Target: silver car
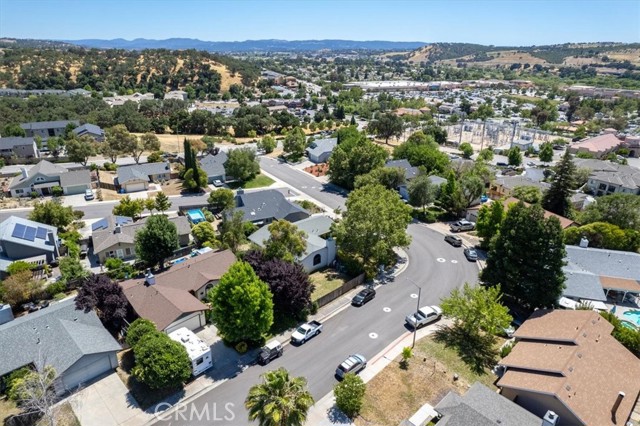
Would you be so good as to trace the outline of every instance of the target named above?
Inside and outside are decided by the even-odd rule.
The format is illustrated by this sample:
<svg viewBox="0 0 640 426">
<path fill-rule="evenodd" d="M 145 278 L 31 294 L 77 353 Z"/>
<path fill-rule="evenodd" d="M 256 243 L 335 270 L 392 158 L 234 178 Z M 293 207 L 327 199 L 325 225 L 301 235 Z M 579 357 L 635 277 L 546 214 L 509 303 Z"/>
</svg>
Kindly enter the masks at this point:
<svg viewBox="0 0 640 426">
<path fill-rule="evenodd" d="M 341 380 L 343 379 L 346 374 L 351 373 L 356 374 L 361 371 L 365 369 L 367 365 L 367 360 L 363 355 L 357 354 L 353 354 L 348 357 L 345 361 L 340 364 L 336 370 L 336 377 Z"/>
</svg>

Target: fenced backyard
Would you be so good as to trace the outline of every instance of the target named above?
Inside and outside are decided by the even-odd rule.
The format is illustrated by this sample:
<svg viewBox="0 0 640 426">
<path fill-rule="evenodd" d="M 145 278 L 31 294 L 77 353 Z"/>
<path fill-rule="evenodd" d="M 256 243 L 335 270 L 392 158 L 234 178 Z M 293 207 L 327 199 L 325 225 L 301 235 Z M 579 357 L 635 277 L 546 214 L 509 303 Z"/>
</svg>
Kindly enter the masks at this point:
<svg viewBox="0 0 640 426">
<path fill-rule="evenodd" d="M 321 290 L 321 293 L 315 292 L 314 295 L 322 294 L 316 298 L 314 296 L 314 300 L 317 304 L 319 308 L 331 302 L 361 284 L 364 283 L 365 277 L 364 273 L 350 280 L 335 283 L 330 287 L 325 285 Z"/>
</svg>

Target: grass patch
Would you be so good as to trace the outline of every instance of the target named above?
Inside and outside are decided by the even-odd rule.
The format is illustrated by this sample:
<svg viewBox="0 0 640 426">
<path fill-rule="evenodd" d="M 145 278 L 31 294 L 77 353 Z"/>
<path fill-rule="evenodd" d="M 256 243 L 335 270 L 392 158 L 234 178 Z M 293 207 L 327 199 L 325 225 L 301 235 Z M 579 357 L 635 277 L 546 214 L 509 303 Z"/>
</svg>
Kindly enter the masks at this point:
<svg viewBox="0 0 640 426">
<path fill-rule="evenodd" d="M 314 203 L 308 200 L 295 200 L 294 202 L 299 205 L 310 213 L 313 214 L 319 213 L 323 213 L 325 211 L 324 210 Z"/>
<path fill-rule="evenodd" d="M 310 276 L 311 281 L 315 287 L 311 297 L 312 301 L 314 301 L 340 287 L 350 279 L 347 275 L 340 273 L 335 270 L 327 268 L 313 273 Z"/>
<path fill-rule="evenodd" d="M 135 362 L 133 350 L 129 349 L 118 354 L 119 362 L 119 366 L 116 370 L 118 375 L 129 390 L 142 409 L 144 410 L 160 402 L 170 396 L 180 391 L 184 393 L 182 387 L 176 387 L 160 389 L 151 389 L 145 384 L 132 377 L 131 372 L 134 366 Z"/>
<path fill-rule="evenodd" d="M 4 425 L 4 420 L 13 415 L 18 415 L 21 411 L 17 406 L 14 401 L 10 400 L 7 397 L 0 399 L 0 419 L 3 420 Z"/>
<path fill-rule="evenodd" d="M 264 187 L 267 187 L 271 185 L 276 182 L 274 180 L 262 174 L 258 174 L 257 176 L 250 180 L 245 182 L 231 182 L 227 184 L 231 189 L 236 189 L 241 188 L 248 189 L 252 189 Z"/>
<path fill-rule="evenodd" d="M 406 370 L 400 367 L 401 356 L 399 356 L 372 380 L 368 384 L 361 416 L 355 422 L 357 426 L 380 425 L 396 425 L 410 417 L 425 403 L 435 404 L 451 390 L 463 395 L 469 387 L 478 380 L 494 391 L 493 382 L 496 378 L 488 369 L 481 374 L 474 373 L 460 358 L 455 351 L 446 347 L 430 338 L 424 338 L 417 343 Z M 453 374 L 458 374 L 459 380 L 453 381 Z"/>
</svg>

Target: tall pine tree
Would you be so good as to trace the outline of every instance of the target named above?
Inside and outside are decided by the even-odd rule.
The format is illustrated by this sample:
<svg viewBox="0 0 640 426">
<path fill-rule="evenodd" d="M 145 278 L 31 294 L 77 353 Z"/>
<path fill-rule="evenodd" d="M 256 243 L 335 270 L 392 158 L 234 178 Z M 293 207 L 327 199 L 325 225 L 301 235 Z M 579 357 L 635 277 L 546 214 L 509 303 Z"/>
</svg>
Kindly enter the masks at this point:
<svg viewBox="0 0 640 426">
<path fill-rule="evenodd" d="M 572 160 L 568 150 L 555 168 L 555 175 L 552 184 L 543 197 L 543 205 L 544 209 L 565 217 L 572 217 L 572 207 L 570 199 L 572 191 L 575 185 L 576 167 Z"/>
</svg>

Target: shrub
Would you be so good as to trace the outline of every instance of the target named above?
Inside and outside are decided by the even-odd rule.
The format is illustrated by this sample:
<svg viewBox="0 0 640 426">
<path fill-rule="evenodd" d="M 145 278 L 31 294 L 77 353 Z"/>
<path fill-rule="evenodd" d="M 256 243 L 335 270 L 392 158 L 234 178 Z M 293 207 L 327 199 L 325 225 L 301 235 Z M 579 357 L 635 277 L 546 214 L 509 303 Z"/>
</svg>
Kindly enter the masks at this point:
<svg viewBox="0 0 640 426">
<path fill-rule="evenodd" d="M 59 186 L 55 186 L 51 188 L 52 194 L 52 195 L 56 197 L 62 196 L 64 194 L 63 189 Z"/>
<path fill-rule="evenodd" d="M 116 171 L 117 169 L 117 165 L 113 163 L 109 162 L 105 162 L 103 165 L 104 169 L 107 171 Z"/>
<path fill-rule="evenodd" d="M 62 280 L 61 280 L 51 284 L 45 288 L 46 293 L 52 298 L 57 294 L 62 293 L 63 293 L 63 295 L 67 288 L 66 283 Z"/>
<path fill-rule="evenodd" d="M 52 296 L 54 301 L 59 301 L 64 299 L 65 297 L 66 299 L 66 294 L 64 293 L 58 293 Z"/>
<path fill-rule="evenodd" d="M 401 368 L 406 369 L 407 369 L 409 364 L 409 360 L 413 357 L 413 352 L 411 347 L 404 347 L 401 354 L 402 358 L 401 362 L 400 363 Z"/>
<path fill-rule="evenodd" d="M 235 345 L 235 349 L 238 353 L 243 354 L 247 352 L 248 348 L 248 346 L 246 342 L 239 342 L 239 343 Z"/>
<path fill-rule="evenodd" d="M 166 334 L 155 331 L 144 335 L 136 344 L 134 348 L 135 361 L 135 365 L 132 371 L 134 377 L 144 383 L 152 389 L 160 389 L 181 386 L 191 375 L 191 362 L 185 348 L 179 343 L 170 339 Z"/>
<path fill-rule="evenodd" d="M 31 371 L 28 367 L 23 367 L 19 369 L 14 371 L 7 376 L 3 379 L 3 383 L 6 387 L 5 394 L 13 401 L 17 401 L 19 398 L 17 391 L 18 386 L 23 380 Z"/>
<path fill-rule="evenodd" d="M 334 392 L 336 400 L 336 406 L 346 415 L 351 418 L 353 418 L 358 415 L 363 405 L 366 386 L 362 379 L 358 376 L 350 373 L 345 375 L 343 381 L 334 387 Z"/>
<path fill-rule="evenodd" d="M 504 345 L 500 350 L 500 357 L 503 358 L 510 354 L 510 353 L 512 350 L 515 343 L 511 342 Z"/>
<path fill-rule="evenodd" d="M 39 195 L 36 191 L 33 191 L 30 193 L 30 197 L 33 199 L 37 198 Z"/>
<path fill-rule="evenodd" d="M 33 266 L 29 263 L 24 261 L 13 261 L 7 268 L 7 272 L 9 275 L 13 275 L 20 272 L 25 271 L 30 271 L 32 267 Z"/>
<path fill-rule="evenodd" d="M 134 321 L 130 325 L 127 330 L 126 338 L 126 342 L 130 347 L 134 348 L 139 341 L 146 335 L 157 331 L 154 323 L 146 319 L 139 318 Z"/>
</svg>

